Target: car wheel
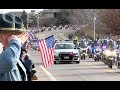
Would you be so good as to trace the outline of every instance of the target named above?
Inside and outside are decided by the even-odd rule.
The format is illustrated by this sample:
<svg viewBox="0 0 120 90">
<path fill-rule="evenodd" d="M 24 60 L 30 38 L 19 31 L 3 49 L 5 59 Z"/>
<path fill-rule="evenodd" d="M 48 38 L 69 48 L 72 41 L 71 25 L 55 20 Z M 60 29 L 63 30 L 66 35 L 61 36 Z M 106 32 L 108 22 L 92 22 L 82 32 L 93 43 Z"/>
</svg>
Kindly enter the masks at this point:
<svg viewBox="0 0 120 90">
<path fill-rule="evenodd" d="M 109 68 L 113 68 L 112 67 L 111 63 L 110 65 L 108 65 Z"/>
<path fill-rule="evenodd" d="M 101 60 L 100 59 L 99 57 L 97 61 Z"/>
<path fill-rule="evenodd" d="M 84 59 L 85 61 L 85 57 L 84 55 Z"/>
<path fill-rule="evenodd" d="M 54 61 L 54 64 L 56 64 L 56 61 Z"/>
</svg>

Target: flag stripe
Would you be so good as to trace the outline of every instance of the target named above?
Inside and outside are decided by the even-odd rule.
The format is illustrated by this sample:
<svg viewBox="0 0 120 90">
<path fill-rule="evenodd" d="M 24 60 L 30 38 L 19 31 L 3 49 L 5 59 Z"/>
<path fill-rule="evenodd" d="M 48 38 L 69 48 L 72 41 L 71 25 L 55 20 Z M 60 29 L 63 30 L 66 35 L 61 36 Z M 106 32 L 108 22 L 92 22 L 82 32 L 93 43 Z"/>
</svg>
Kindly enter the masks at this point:
<svg viewBox="0 0 120 90">
<path fill-rule="evenodd" d="M 51 62 L 52 57 L 50 57 L 50 60 L 48 61 L 49 65 L 52 65 Z M 52 50 L 48 49 L 48 52 L 50 56 L 51 56 L 51 51 Z"/>
<path fill-rule="evenodd" d="M 54 63 L 54 49 L 53 47 L 51 51 L 52 53 L 52 66 Z"/>
<path fill-rule="evenodd" d="M 43 40 L 44 46 L 44 53 L 46 57 L 45 56 L 46 59 L 46 64 L 45 62 L 47 68 L 48 65 L 49 67 L 49 62 L 47 60 L 49 60 L 49 55 L 45 41 L 46 40 Z"/>
<path fill-rule="evenodd" d="M 44 58 L 42 58 L 46 60 L 45 61 L 44 65 L 45 67 L 49 66 L 48 59 L 49 61 L 49 55 L 45 41 L 46 40 L 43 40 L 41 41 L 42 51 L 44 55 Z"/>
<path fill-rule="evenodd" d="M 50 63 L 49 61 L 50 65 L 53 65 L 54 58 L 53 54 L 54 56 L 53 48 L 50 48 L 49 51 L 49 55 L 51 56 L 50 59 Z"/>
<path fill-rule="evenodd" d="M 46 60 L 44 60 L 45 56 L 43 52 L 43 48 L 41 43 L 43 42 L 41 40 L 40 42 L 40 46 L 39 44 L 41 55 L 41 56 L 44 67 L 46 67 L 45 64 Z"/>
<path fill-rule="evenodd" d="M 44 40 L 41 40 L 40 43 L 41 48 L 42 56 L 44 67 L 47 67 L 47 61 L 46 54 L 44 46 Z"/>
<path fill-rule="evenodd" d="M 40 40 L 38 43 L 38 48 L 40 52 L 40 57 L 42 58 L 42 54 L 43 55 L 41 51 Z M 44 64 L 43 58 L 42 61 L 43 66 Z"/>
</svg>

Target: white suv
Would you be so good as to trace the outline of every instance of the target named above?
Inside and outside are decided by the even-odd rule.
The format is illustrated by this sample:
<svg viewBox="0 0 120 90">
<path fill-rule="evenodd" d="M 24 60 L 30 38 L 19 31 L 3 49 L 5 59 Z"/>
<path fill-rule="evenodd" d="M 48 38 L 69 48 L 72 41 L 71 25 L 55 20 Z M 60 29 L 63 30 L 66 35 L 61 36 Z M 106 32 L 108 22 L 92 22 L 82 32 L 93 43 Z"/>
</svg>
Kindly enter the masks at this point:
<svg viewBox="0 0 120 90">
<path fill-rule="evenodd" d="M 59 41 L 61 42 L 56 42 L 54 46 L 54 59 L 55 57 L 54 64 L 56 64 L 58 62 L 63 62 L 61 61 L 66 62 L 64 61 L 70 62 L 74 62 L 79 63 L 80 61 L 80 57 L 79 50 L 77 49 L 72 41 Z"/>
</svg>

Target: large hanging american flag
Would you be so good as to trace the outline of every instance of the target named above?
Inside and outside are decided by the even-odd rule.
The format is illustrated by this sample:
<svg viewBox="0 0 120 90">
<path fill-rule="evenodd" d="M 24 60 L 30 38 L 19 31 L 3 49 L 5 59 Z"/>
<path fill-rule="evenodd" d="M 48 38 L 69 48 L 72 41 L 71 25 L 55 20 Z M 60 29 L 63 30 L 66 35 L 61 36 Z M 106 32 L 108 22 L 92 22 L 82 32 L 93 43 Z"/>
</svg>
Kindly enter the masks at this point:
<svg viewBox="0 0 120 90">
<path fill-rule="evenodd" d="M 54 64 L 54 36 L 52 36 L 54 35 L 50 36 L 45 39 L 40 40 L 38 46 L 39 46 L 40 56 L 41 56 L 43 65 L 45 68 Z"/>
</svg>

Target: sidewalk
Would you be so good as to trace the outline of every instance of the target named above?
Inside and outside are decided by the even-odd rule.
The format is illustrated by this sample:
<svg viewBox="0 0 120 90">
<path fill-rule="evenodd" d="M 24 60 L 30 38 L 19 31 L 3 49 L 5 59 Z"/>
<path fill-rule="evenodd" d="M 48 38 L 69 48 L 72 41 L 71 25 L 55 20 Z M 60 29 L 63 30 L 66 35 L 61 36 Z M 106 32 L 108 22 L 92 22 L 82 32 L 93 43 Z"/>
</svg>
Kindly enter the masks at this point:
<svg viewBox="0 0 120 90">
<path fill-rule="evenodd" d="M 38 78 L 38 80 L 32 80 L 35 81 L 51 81 L 51 80 L 47 75 L 42 69 L 40 66 L 42 66 L 42 61 L 40 57 L 39 52 L 37 50 L 33 50 L 31 47 L 29 50 L 28 48 L 28 52 L 30 55 L 30 59 L 32 59 L 35 65 L 35 66 L 37 73 L 36 74 Z"/>
</svg>

